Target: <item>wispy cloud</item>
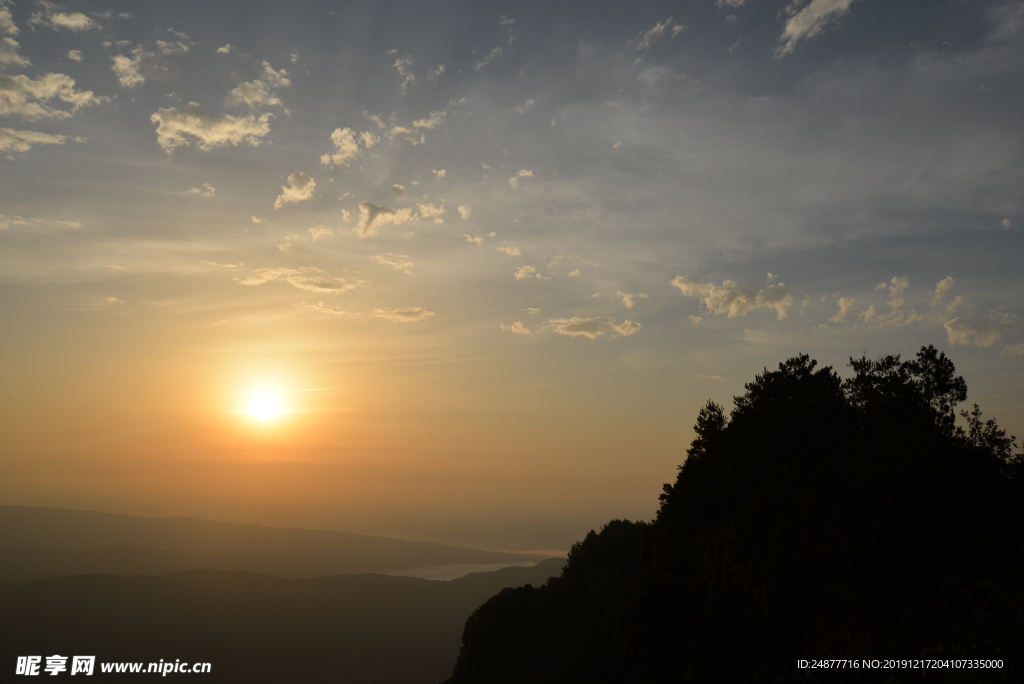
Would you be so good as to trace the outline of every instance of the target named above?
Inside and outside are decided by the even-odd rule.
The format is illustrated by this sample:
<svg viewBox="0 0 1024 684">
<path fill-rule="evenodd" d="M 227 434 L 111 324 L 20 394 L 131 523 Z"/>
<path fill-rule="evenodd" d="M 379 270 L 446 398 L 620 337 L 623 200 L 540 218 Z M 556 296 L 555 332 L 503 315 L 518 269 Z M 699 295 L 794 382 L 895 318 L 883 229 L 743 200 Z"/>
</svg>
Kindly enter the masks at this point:
<svg viewBox="0 0 1024 684">
<path fill-rule="evenodd" d="M 520 184 L 520 179 L 525 178 L 533 178 L 533 170 L 521 169 L 517 174 L 509 178 L 508 181 L 509 185 L 515 189 L 518 189 Z"/>
<path fill-rule="evenodd" d="M 811 0 L 810 4 L 798 10 L 800 3 L 794 2 L 787 6 L 786 11 L 790 16 L 779 39 L 779 44 L 775 51 L 775 57 L 779 58 L 793 52 L 798 42 L 820 35 L 829 25 L 834 23 L 849 11 L 851 6 L 856 0 Z"/>
<path fill-rule="evenodd" d="M 373 316 L 384 318 L 393 322 L 417 322 L 436 314 L 422 307 L 390 307 L 388 308 L 375 309 Z"/>
<path fill-rule="evenodd" d="M 606 334 L 625 336 L 632 335 L 641 329 L 641 324 L 627 319 L 617 325 L 612 317 L 593 317 L 589 318 L 573 317 L 547 320 L 544 324 L 559 334 L 575 337 L 585 337 L 591 339 L 596 339 Z"/>
<path fill-rule="evenodd" d="M 413 262 L 409 261 L 407 255 L 396 255 L 389 252 L 384 254 L 370 256 L 369 258 L 374 261 L 381 264 L 390 266 L 407 274 L 411 274 L 415 266 Z"/>
<path fill-rule="evenodd" d="M 502 330 L 518 334 L 531 334 L 531 330 L 520 321 L 516 321 L 511 324 L 499 324 Z"/>
<path fill-rule="evenodd" d="M 187 190 L 185 194 L 190 195 L 196 195 L 208 197 L 213 197 L 215 194 L 215 187 L 209 183 L 203 183 L 201 188 L 194 187 Z"/>
</svg>

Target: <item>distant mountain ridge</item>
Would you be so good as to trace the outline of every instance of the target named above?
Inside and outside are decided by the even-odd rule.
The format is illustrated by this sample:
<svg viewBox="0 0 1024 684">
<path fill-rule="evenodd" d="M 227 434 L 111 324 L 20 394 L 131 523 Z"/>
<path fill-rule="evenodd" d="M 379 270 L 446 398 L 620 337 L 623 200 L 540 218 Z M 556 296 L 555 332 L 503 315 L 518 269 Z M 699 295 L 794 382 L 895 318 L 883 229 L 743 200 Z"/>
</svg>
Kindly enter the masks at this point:
<svg viewBox="0 0 1024 684">
<path fill-rule="evenodd" d="M 434 684 L 450 674 L 466 619 L 483 601 L 504 588 L 542 583 L 561 572 L 565 558 L 552 558 L 532 567 L 510 567 L 445 581 L 371 574 L 340 575 L 293 580 L 245 572 L 194 570 L 158 576 L 124 575 L 84 575 L 60 577 L 23 584 L 0 584 L 0 663 L 12 667 L 17 655 L 95 655 L 99 662 L 155 662 L 162 659 L 212 663 L 211 674 L 200 678 L 214 682 L 344 682 L 348 684 Z M 117 675 L 117 681 L 152 681 L 152 676 Z"/>
<path fill-rule="evenodd" d="M 280 554 L 265 554 L 244 552 L 206 553 L 155 550 L 136 546 L 118 545 L 101 548 L 78 551 L 43 548 L 0 548 L 0 583 L 23 583 L 67 575 L 98 574 L 161 575 L 193 569 L 205 569 L 254 572 L 284 578 L 299 579 L 338 574 L 325 567 L 308 564 Z"/>
<path fill-rule="evenodd" d="M 194 567 L 251 570 L 286 577 L 308 577 L 325 574 L 386 573 L 428 566 L 538 562 L 549 556 L 487 551 L 426 542 L 412 542 L 344 532 L 221 522 L 192 518 L 152 518 L 87 511 L 0 505 L 0 581 L 22 581 L 54 575 L 53 569 L 62 565 L 69 568 L 97 568 L 81 572 L 117 572 L 117 561 L 128 567 L 166 568 L 168 572 Z M 49 553 L 45 550 L 78 554 Z"/>
</svg>

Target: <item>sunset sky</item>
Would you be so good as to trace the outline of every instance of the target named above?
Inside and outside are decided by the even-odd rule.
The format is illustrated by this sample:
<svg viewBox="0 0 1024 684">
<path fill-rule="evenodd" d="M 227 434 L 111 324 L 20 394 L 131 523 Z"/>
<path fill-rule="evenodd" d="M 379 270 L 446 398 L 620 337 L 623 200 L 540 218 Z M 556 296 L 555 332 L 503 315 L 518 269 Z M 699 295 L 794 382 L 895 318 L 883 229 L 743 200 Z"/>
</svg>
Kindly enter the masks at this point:
<svg viewBox="0 0 1024 684">
<path fill-rule="evenodd" d="M 698 0 L 691 2 L 19 2 L 0 3 L 0 502 L 327 528 L 504 549 L 562 549 L 611 517 L 652 518 L 662 483 L 675 479 L 699 407 L 710 398 L 726 405 L 764 367 L 804 352 L 847 375 L 849 356 L 913 353 L 930 343 L 949 354 L 983 410 L 1017 435 L 1024 431 L 1024 2 L 837 0 Z"/>
</svg>

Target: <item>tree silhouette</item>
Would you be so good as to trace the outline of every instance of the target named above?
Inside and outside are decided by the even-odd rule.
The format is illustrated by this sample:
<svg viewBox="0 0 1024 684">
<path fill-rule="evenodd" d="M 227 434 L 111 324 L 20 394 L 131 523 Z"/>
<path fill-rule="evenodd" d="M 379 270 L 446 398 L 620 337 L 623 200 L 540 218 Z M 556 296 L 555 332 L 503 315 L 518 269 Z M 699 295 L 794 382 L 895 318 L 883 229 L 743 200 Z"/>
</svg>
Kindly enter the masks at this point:
<svg viewBox="0 0 1024 684">
<path fill-rule="evenodd" d="M 537 624 L 544 635 L 544 647 L 506 652 L 503 662 L 537 682 L 783 681 L 832 675 L 795 670 L 797 658 L 1003 658 L 1005 669 L 991 673 L 993 681 L 1015 681 L 1024 671 L 1024 595 L 1019 578 L 1024 567 L 1024 476 L 1014 439 L 974 407 L 957 426 L 956 407 L 967 398 L 967 386 L 945 354 L 928 345 L 909 361 L 896 356 L 849 359 L 853 375 L 846 379 L 802 354 L 754 377 L 729 413 L 710 400 L 698 413 L 695 437 L 674 483 L 664 485 L 656 520 L 647 528 L 633 561 L 601 551 L 622 529 L 611 524 L 576 547 L 562 576 L 540 587 L 484 605 L 466 625 L 463 650 L 450 683 L 507 681 L 474 644 L 485 640 L 494 654 Z M 957 680 L 956 671 L 934 671 L 928 680 Z M 861 681 L 889 674 L 861 674 Z"/>
</svg>

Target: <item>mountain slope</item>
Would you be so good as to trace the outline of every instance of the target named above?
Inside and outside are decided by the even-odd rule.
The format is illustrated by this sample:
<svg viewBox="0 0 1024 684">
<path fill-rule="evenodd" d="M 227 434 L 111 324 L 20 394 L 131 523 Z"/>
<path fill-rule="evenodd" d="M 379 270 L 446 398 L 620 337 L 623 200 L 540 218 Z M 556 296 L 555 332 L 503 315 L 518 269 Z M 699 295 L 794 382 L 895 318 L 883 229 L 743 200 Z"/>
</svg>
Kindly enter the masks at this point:
<svg viewBox="0 0 1024 684">
<path fill-rule="evenodd" d="M 19 585 L 0 584 L 0 661 L 8 663 L 20 655 L 95 655 L 98 662 L 175 660 L 212 663 L 211 682 L 325 682 L 411 684 L 433 684 L 447 675 L 457 654 L 463 623 L 476 607 L 504 587 L 540 584 L 559 572 L 565 559 L 550 559 L 531 568 L 512 567 L 489 573 L 477 573 L 446 582 L 372 574 L 347 575 L 291 580 L 249 573 L 194 570 L 162 576 L 93 575 L 62 577 Z M 118 681 L 131 681 L 131 675 L 118 675 Z"/>
</svg>

